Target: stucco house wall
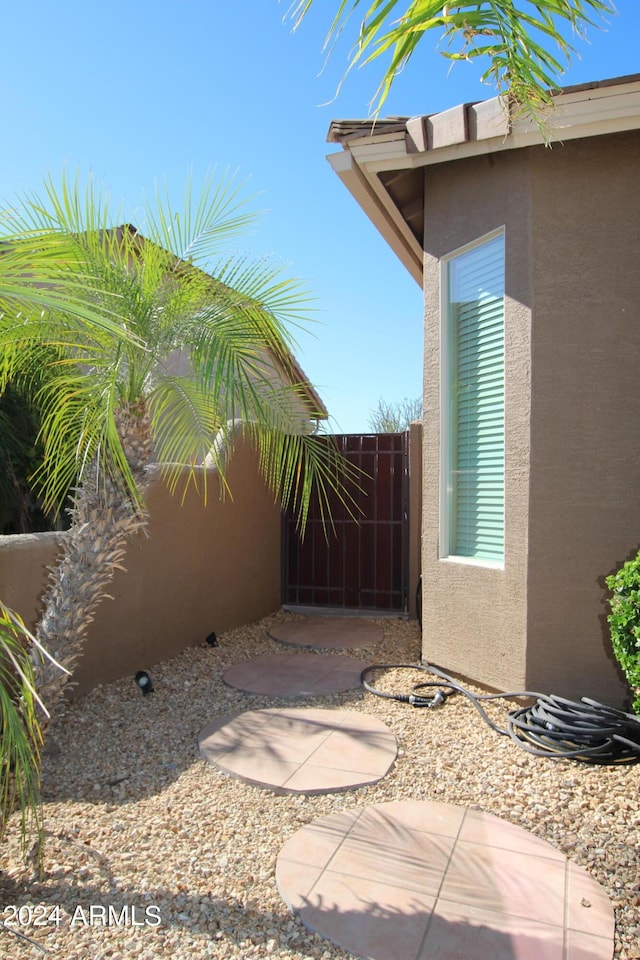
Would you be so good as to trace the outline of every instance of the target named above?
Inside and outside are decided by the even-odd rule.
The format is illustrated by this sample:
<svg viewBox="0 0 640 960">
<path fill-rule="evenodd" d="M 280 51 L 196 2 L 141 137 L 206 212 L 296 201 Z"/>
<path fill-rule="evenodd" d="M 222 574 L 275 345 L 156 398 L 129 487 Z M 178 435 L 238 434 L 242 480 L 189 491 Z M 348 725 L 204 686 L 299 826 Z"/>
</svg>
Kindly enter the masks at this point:
<svg viewBox="0 0 640 960">
<path fill-rule="evenodd" d="M 532 261 L 534 292 L 529 541 L 527 677 L 535 689 L 562 689 L 620 704 L 627 694 L 610 648 L 604 579 L 640 548 L 640 488 L 638 359 L 640 355 L 640 131 L 574 140 L 551 150 L 531 149 Z"/>
<path fill-rule="evenodd" d="M 640 167 L 640 132 L 576 140 L 550 150 L 539 146 L 430 167 L 425 180 L 425 452 L 423 547 L 424 606 L 423 657 L 497 688 L 540 690 L 576 698 L 588 696 L 622 707 L 628 694 L 610 648 L 604 579 L 640 546 L 640 458 L 637 454 L 640 395 L 637 384 L 640 339 L 638 250 L 640 207 L 637 172 Z M 504 225 L 506 242 L 505 359 L 506 404 L 505 561 L 503 570 L 452 559 L 439 559 L 440 419 L 440 257 Z"/>
<path fill-rule="evenodd" d="M 523 688 L 526 681 L 526 625 L 527 617 L 529 404 L 531 363 L 531 200 L 529 170 L 514 153 L 475 158 L 430 168 L 425 178 L 425 259 L 424 272 L 425 306 L 423 545 L 423 659 L 498 688 Z M 505 346 L 507 375 L 505 497 L 506 526 L 505 565 L 503 570 L 452 559 L 440 559 L 440 531 L 441 407 L 440 384 L 441 346 L 440 265 L 441 257 L 503 225 L 506 232 L 506 301 Z"/>
</svg>

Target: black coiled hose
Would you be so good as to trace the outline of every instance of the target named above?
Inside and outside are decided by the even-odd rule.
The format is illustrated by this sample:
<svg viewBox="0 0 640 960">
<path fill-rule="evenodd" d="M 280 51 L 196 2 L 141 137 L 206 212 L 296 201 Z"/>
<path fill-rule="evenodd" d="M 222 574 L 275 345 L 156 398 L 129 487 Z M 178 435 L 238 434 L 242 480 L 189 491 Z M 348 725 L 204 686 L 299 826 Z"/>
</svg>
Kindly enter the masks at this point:
<svg viewBox="0 0 640 960">
<path fill-rule="evenodd" d="M 432 708 L 443 704 L 449 696 L 460 693 L 470 701 L 488 725 L 499 734 L 509 736 L 525 750 L 535 755 L 561 759 L 570 759 L 599 764 L 622 764 L 640 761 L 640 718 L 586 698 L 577 703 L 558 696 L 525 691 L 478 695 L 471 692 L 446 673 L 429 664 L 385 664 L 368 666 L 361 674 L 361 681 L 367 692 L 414 706 Z M 441 679 L 414 684 L 410 694 L 387 693 L 376 689 L 370 681 L 373 672 L 391 669 L 410 669 L 424 672 Z M 535 699 L 535 704 L 508 711 L 505 729 L 491 721 L 480 701 L 503 699 L 520 698 Z M 436 687 L 434 697 L 425 696 L 417 691 Z"/>
</svg>

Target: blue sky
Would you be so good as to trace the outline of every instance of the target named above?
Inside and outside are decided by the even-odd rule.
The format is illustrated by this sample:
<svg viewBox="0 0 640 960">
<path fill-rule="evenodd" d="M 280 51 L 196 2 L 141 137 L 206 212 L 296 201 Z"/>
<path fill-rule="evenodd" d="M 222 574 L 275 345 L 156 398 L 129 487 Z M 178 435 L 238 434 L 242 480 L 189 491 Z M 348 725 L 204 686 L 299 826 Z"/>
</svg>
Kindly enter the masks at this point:
<svg viewBox="0 0 640 960">
<path fill-rule="evenodd" d="M 299 361 L 327 404 L 337 431 L 366 431 L 369 414 L 381 397 L 390 402 L 419 396 L 422 382 L 422 293 L 331 170 L 324 156 L 337 148 L 325 143 L 331 119 L 365 117 L 381 71 L 378 65 L 352 73 L 334 98 L 345 65 L 346 47 L 338 47 L 323 71 L 322 42 L 338 0 L 316 0 L 316 9 L 294 35 L 284 18 L 290 0 L 61 0 L 26 0 L 1 6 L 0 30 L 4 39 L 0 69 L 3 148 L 0 154 L 0 195 L 9 198 L 26 189 L 38 188 L 48 173 L 58 180 L 63 167 L 102 179 L 134 221 L 142 192 L 152 193 L 155 181 L 164 179 L 179 198 L 189 169 L 198 183 L 211 168 L 236 171 L 265 217 L 243 241 L 243 248 L 258 255 L 273 254 L 312 291 L 317 301 L 311 333 L 297 333 Z M 382 115 L 427 113 L 494 95 L 492 89 L 480 84 L 478 66 L 458 63 L 453 69 L 435 50 L 436 40 L 424 40 L 416 58 L 393 88 Z M 640 72 L 640 0 L 617 0 L 618 16 L 611 18 L 605 32 L 593 29 L 563 78 L 571 84 Z"/>
</svg>

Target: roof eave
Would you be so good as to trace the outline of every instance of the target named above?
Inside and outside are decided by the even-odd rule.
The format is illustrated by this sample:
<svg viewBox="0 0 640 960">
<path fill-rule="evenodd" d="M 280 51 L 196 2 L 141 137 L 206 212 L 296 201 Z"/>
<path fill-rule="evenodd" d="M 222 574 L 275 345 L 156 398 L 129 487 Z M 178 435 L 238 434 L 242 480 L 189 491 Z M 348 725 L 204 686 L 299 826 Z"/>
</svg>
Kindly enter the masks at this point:
<svg viewBox="0 0 640 960">
<path fill-rule="evenodd" d="M 340 178 L 349 191 L 419 285 L 422 285 L 422 249 L 395 205 L 391 202 L 376 175 L 372 176 L 358 163 L 350 152 L 344 152 L 327 156 L 334 171 Z"/>
<path fill-rule="evenodd" d="M 388 187 L 389 174 L 437 164 L 468 157 L 543 144 L 542 134 L 530 119 L 523 117 L 511 119 L 503 98 L 496 97 L 479 103 L 462 104 L 437 114 L 407 118 L 392 117 L 387 121 L 334 121 L 329 128 L 328 141 L 341 144 L 343 151 L 327 157 L 333 169 L 416 281 L 422 286 L 423 246 L 408 222 L 406 211 L 424 199 L 416 195 L 411 204 L 399 204 Z M 568 87 L 556 94 L 554 110 L 549 119 L 549 138 L 551 143 L 561 143 L 573 139 L 608 134 L 640 128 L 640 73 L 631 76 Z"/>
</svg>

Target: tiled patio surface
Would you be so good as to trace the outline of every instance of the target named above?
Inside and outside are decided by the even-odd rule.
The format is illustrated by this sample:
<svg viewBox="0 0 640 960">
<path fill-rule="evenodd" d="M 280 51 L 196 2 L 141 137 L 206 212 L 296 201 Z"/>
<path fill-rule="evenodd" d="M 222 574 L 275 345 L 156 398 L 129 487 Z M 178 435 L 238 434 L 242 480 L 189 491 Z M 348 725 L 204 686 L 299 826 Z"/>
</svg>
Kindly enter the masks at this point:
<svg viewBox="0 0 640 960">
<path fill-rule="evenodd" d="M 291 653 L 287 654 L 266 654 L 236 664 L 225 672 L 224 679 L 226 683 L 238 689 L 253 693 L 291 698 L 323 695 L 340 692 L 359 687 L 361 673 L 370 664 L 366 661 L 347 656 L 324 654 Z"/>
<path fill-rule="evenodd" d="M 319 616 L 273 624 L 269 631 L 270 637 L 281 642 L 309 648 L 328 649 L 347 649 L 372 646 L 380 641 L 384 635 L 381 625 L 352 617 Z"/>
<path fill-rule="evenodd" d="M 203 757 L 224 772 L 237 778 L 282 793 L 329 793 L 374 783 L 386 774 L 396 758 L 397 748 L 395 737 L 382 721 L 358 712 L 336 709 L 292 708 L 272 708 L 216 718 L 202 730 L 199 736 L 199 746 Z"/>
<path fill-rule="evenodd" d="M 520 828 L 489 814 L 439 802 L 397 801 L 332 814 L 303 827 L 281 848 L 275 873 L 281 895 L 307 927 L 357 955 L 372 960 L 612 960 L 614 923 L 612 906 L 600 885 L 553 847 Z"/>
</svg>

